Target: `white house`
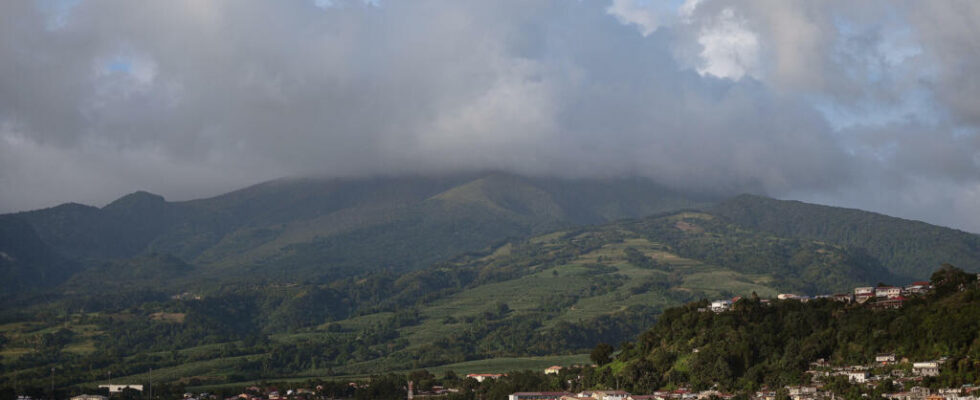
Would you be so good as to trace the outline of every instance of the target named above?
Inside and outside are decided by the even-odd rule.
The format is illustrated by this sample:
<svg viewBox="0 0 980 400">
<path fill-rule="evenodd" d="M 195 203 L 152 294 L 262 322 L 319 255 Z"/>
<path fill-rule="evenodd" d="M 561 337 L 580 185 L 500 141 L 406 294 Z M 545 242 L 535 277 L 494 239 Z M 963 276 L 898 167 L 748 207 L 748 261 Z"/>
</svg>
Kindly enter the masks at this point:
<svg viewBox="0 0 980 400">
<path fill-rule="evenodd" d="M 852 382 L 859 383 L 863 383 L 867 382 L 870 374 L 866 371 L 849 371 L 847 373 L 848 379 Z"/>
<path fill-rule="evenodd" d="M 717 300 L 712 302 L 710 309 L 715 312 L 722 312 L 727 311 L 731 308 L 732 302 L 729 300 Z"/>
<path fill-rule="evenodd" d="M 469 374 L 468 373 L 467 378 L 472 378 L 478 381 L 478 382 L 482 382 L 487 379 L 497 379 L 504 375 L 502 374 Z"/>
<path fill-rule="evenodd" d="M 901 296 L 902 292 L 902 288 L 898 287 L 893 287 L 890 286 L 886 287 L 880 287 L 876 288 L 875 293 L 876 297 L 883 298 L 895 298 Z"/>
<path fill-rule="evenodd" d="M 875 363 L 884 365 L 893 363 L 897 360 L 896 359 L 894 354 L 884 354 L 880 355 L 877 355 L 875 359 Z"/>
<path fill-rule="evenodd" d="M 99 385 L 99 388 L 107 388 L 110 393 L 119 393 L 126 389 L 131 389 L 136 390 L 142 392 L 143 390 L 143 385 L 139 384 L 108 384 L 106 385 Z"/>
<path fill-rule="evenodd" d="M 935 361 L 930 361 L 928 362 L 917 362 L 913 363 L 913 373 L 919 376 L 939 376 L 939 363 Z"/>
<path fill-rule="evenodd" d="M 544 372 L 546 374 L 553 374 L 557 375 L 563 368 L 562 366 L 554 365 L 556 366 L 551 366 L 545 369 Z"/>
</svg>

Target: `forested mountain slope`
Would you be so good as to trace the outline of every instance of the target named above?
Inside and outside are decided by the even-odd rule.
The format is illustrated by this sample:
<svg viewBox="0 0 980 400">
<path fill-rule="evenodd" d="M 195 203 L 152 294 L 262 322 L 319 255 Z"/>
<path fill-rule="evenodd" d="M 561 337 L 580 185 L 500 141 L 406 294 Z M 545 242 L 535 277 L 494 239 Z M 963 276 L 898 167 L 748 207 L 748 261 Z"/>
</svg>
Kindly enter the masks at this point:
<svg viewBox="0 0 980 400">
<path fill-rule="evenodd" d="M 385 177 L 358 179 L 285 179 L 272 181 L 212 198 L 181 202 L 168 202 L 159 196 L 140 191 L 123 197 L 102 208 L 73 204 L 15 214 L 20 221 L 26 221 L 42 241 L 59 253 L 88 266 L 152 253 L 173 255 L 215 277 L 234 275 L 266 279 L 309 279 L 325 281 L 377 269 L 408 271 L 465 251 L 476 250 L 506 238 L 528 236 L 570 226 L 638 217 L 668 210 L 705 205 L 710 199 L 676 192 L 642 179 L 573 180 L 524 177 L 499 173 L 435 177 Z M 67 277 L 51 276 L 40 283 L 51 287 Z"/>
<path fill-rule="evenodd" d="M 722 202 L 711 208 L 711 212 L 725 217 L 743 226 L 774 233 L 781 236 L 818 240 L 841 245 L 866 249 L 869 254 L 879 260 L 886 268 L 908 280 L 925 279 L 940 263 L 949 263 L 969 271 L 980 271 L 980 235 L 928 224 L 860 210 L 817 205 L 794 201 L 786 201 L 751 195 L 742 195 Z"/>
</svg>

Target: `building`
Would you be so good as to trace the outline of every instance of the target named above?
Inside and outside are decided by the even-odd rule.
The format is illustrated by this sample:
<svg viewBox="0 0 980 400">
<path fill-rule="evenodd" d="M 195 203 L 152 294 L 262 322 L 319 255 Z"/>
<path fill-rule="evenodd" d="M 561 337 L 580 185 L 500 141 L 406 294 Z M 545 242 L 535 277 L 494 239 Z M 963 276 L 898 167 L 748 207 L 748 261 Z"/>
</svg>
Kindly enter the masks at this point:
<svg viewBox="0 0 980 400">
<path fill-rule="evenodd" d="M 928 292 L 931 288 L 931 283 L 926 281 L 918 281 L 911 284 L 905 287 L 906 292 L 913 294 L 920 294 Z"/>
<path fill-rule="evenodd" d="M 886 286 L 882 286 L 884 287 L 879 287 L 875 289 L 875 296 L 881 298 L 893 298 L 900 297 L 902 293 L 902 289 L 898 287 Z"/>
<path fill-rule="evenodd" d="M 70 400 L 108 400 L 108 396 L 97 395 L 83 394 L 81 395 L 75 396 L 70 398 Z"/>
<path fill-rule="evenodd" d="M 875 288 L 873 287 L 858 287 L 854 289 L 854 294 L 856 297 L 859 296 L 875 296 L 876 292 Z"/>
<path fill-rule="evenodd" d="M 847 374 L 849 381 L 856 383 L 864 383 L 868 381 L 869 375 L 868 371 L 848 371 Z"/>
<path fill-rule="evenodd" d="M 896 359 L 894 353 L 890 354 L 885 354 L 877 355 L 875 359 L 875 363 L 883 365 L 887 365 L 890 364 L 895 363 Z"/>
<path fill-rule="evenodd" d="M 717 300 L 712 302 L 710 309 L 714 312 L 722 312 L 730 310 L 732 303 L 730 300 Z"/>
<path fill-rule="evenodd" d="M 794 400 L 802 400 L 811 399 L 815 397 L 817 393 L 817 388 L 812 386 L 791 386 L 787 387 L 789 396 Z"/>
<path fill-rule="evenodd" d="M 854 301 L 854 297 L 852 294 L 848 293 L 844 293 L 840 294 L 834 294 L 831 298 L 835 301 L 846 303 L 850 303 Z"/>
<path fill-rule="evenodd" d="M 930 361 L 928 362 L 917 362 L 913 363 L 913 373 L 918 376 L 939 376 L 939 363 L 935 361 Z"/>
<path fill-rule="evenodd" d="M 482 382 L 487 379 L 494 379 L 494 380 L 499 378 L 504 375 L 502 374 L 469 374 L 465 377 L 470 378 L 472 378 L 478 381 L 478 382 Z"/>
<path fill-rule="evenodd" d="M 142 392 L 143 390 L 143 385 L 139 384 L 109 384 L 105 385 L 99 385 L 99 388 L 105 388 L 109 390 L 109 393 L 119 393 L 126 389 L 131 389 L 136 390 Z"/>
<path fill-rule="evenodd" d="M 597 400 L 626 400 L 630 395 L 630 393 L 624 391 L 618 390 L 600 390 L 591 392 L 591 396 Z"/>
<path fill-rule="evenodd" d="M 551 366 L 545 369 L 544 372 L 546 374 L 553 374 L 557 375 L 563 368 L 562 366 L 554 365 L 556 366 Z"/>
<path fill-rule="evenodd" d="M 562 397 L 571 396 L 573 395 L 571 393 L 561 392 L 517 392 L 509 395 L 507 400 L 560 400 Z"/>
</svg>

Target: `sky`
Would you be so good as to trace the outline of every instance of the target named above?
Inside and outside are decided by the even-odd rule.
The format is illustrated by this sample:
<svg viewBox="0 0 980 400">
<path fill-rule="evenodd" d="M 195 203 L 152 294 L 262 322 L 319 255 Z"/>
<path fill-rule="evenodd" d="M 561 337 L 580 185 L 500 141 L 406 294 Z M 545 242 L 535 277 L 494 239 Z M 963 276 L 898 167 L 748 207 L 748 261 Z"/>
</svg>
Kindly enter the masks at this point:
<svg viewBox="0 0 980 400">
<path fill-rule="evenodd" d="M 725 195 L 745 192 L 864 209 L 980 233 L 980 1 L 629 0 L 370 0 L 201 1 L 14 0 L 0 2 L 0 212 L 36 209 L 71 201 L 100 206 L 126 193 L 144 189 L 175 200 L 206 197 L 273 178 L 306 175 L 346 177 L 498 170 L 538 176 L 587 177 L 643 176 L 677 188 Z"/>
</svg>

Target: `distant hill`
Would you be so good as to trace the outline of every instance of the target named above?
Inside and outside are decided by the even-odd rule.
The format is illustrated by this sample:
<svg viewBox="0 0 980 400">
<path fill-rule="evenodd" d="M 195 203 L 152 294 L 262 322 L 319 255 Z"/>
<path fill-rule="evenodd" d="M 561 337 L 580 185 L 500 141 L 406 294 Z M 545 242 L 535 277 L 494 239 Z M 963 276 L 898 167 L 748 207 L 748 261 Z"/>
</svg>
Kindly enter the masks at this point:
<svg viewBox="0 0 980 400">
<path fill-rule="evenodd" d="M 0 298 L 22 288 L 35 288 L 48 286 L 65 280 L 78 270 L 78 265 L 65 258 L 39 238 L 33 227 L 22 219 L 9 216 L 0 216 L 0 290 Z"/>
<path fill-rule="evenodd" d="M 167 202 L 160 196 L 144 192 L 129 194 L 102 208 L 71 204 L 13 215 L 31 225 L 41 240 L 58 252 L 89 267 L 150 253 L 169 254 L 199 267 L 204 275 L 220 278 L 247 273 L 248 278 L 327 281 L 376 269 L 407 271 L 511 237 L 523 237 L 574 225 L 598 223 L 707 204 L 713 199 L 679 193 L 643 179 L 574 180 L 524 177 L 499 173 L 433 177 L 383 177 L 360 179 L 284 179 L 267 182 L 212 198 L 181 202 Z M 50 285 L 65 280 L 61 277 L 44 281 Z"/>
<path fill-rule="evenodd" d="M 891 271 L 907 280 L 917 280 L 925 278 L 942 263 L 948 263 L 969 271 L 980 271 L 980 235 L 928 224 L 860 210 L 817 205 L 794 201 L 785 201 L 750 195 L 742 195 L 722 202 L 711 208 L 711 212 L 725 217 L 743 226 L 770 232 L 782 236 L 815 240 L 864 249 Z"/>
</svg>

